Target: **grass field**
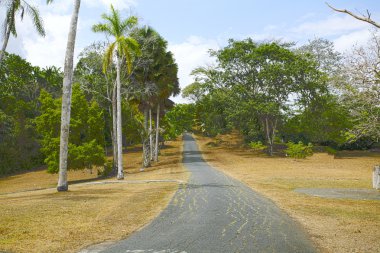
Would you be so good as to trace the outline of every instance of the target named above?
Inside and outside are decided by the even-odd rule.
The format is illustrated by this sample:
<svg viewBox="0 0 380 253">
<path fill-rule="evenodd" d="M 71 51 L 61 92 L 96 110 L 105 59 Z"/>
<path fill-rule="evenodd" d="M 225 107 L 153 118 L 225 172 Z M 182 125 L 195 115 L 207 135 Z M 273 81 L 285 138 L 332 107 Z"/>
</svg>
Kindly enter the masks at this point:
<svg viewBox="0 0 380 253">
<path fill-rule="evenodd" d="M 218 136 L 217 140 L 209 138 L 197 136 L 198 141 L 207 161 L 227 174 L 242 181 L 252 188 L 271 199 L 281 208 L 298 221 L 306 228 L 312 239 L 323 252 L 379 252 L 380 246 L 380 201 L 337 199 L 329 199 L 310 196 L 293 192 L 297 188 L 371 188 L 372 170 L 373 166 L 380 163 L 380 155 L 363 152 L 347 152 L 340 154 L 339 160 L 325 153 L 316 153 L 312 157 L 302 160 L 296 160 L 288 158 L 270 157 L 242 148 L 240 138 L 236 135 L 230 135 Z"/>
<path fill-rule="evenodd" d="M 178 187 L 178 183 L 153 183 L 131 184 L 127 183 L 109 184 L 73 184 L 71 183 L 98 181 L 95 174 L 90 174 L 86 172 L 69 172 L 68 176 L 70 181 L 69 191 L 57 193 L 54 188 L 32 191 L 36 189 L 55 187 L 58 175 L 50 175 L 43 171 L 35 171 L 27 173 L 0 179 L 0 251 L 23 252 L 76 252 L 82 248 L 93 244 L 121 239 L 144 226 L 160 213 L 167 205 Z M 158 179 L 187 180 L 188 174 L 181 165 L 181 155 L 182 141 L 178 140 L 171 142 L 167 142 L 168 148 L 163 150 L 159 162 L 155 164 L 144 172 L 138 172 L 141 165 L 141 152 L 136 150 L 127 152 L 124 156 L 125 172 L 125 180 L 129 181 Z"/>
</svg>

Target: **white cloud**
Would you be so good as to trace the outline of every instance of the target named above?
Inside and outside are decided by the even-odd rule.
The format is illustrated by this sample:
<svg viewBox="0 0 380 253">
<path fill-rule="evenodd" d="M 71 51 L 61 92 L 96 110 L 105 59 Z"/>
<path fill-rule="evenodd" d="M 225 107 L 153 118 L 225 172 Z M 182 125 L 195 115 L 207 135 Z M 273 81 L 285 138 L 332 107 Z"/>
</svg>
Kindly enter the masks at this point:
<svg viewBox="0 0 380 253">
<path fill-rule="evenodd" d="M 351 49 L 355 45 L 364 45 L 368 42 L 371 37 L 371 31 L 367 29 L 362 29 L 364 30 L 361 30 L 346 34 L 340 36 L 334 40 L 333 41 L 335 45 L 335 49 L 340 52 L 344 53 L 346 51 Z"/>
<path fill-rule="evenodd" d="M 177 44 L 169 44 L 169 50 L 173 52 L 174 56 L 179 67 L 178 75 L 181 88 L 183 88 L 195 81 L 192 76 L 190 76 L 191 71 L 198 67 L 207 65 L 212 63 L 215 61 L 209 56 L 208 49 L 217 49 L 219 48 L 218 44 L 216 40 L 207 40 L 201 37 L 194 36 L 190 36 L 185 42 Z M 178 103 L 183 103 L 187 101 L 180 96 L 180 95 L 172 99 Z"/>
<path fill-rule="evenodd" d="M 22 38 L 16 38 L 22 41 L 24 52 L 25 50 L 25 56 L 33 65 L 37 65 L 42 67 L 54 65 L 58 67 L 63 67 L 68 31 L 71 15 L 66 15 L 48 14 L 44 16 L 44 20 L 46 33 L 46 37 L 38 36 L 30 22 L 25 22 L 20 28 L 20 34 L 22 34 Z"/>
<path fill-rule="evenodd" d="M 313 22 L 306 22 L 301 24 L 295 28 L 291 30 L 294 33 L 301 34 L 304 36 L 311 36 L 324 37 L 341 34 L 368 27 L 366 23 L 358 21 L 347 15 L 333 15 L 324 20 L 320 20 Z"/>
</svg>

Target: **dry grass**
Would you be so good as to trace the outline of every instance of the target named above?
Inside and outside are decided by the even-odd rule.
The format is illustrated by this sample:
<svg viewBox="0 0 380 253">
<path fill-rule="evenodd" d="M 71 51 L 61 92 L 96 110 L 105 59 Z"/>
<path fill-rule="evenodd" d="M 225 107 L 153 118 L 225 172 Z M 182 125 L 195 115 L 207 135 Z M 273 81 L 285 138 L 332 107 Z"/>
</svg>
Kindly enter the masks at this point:
<svg viewBox="0 0 380 253">
<path fill-rule="evenodd" d="M 118 240 L 124 238 L 148 223 L 166 207 L 178 187 L 177 183 L 117 184 L 87 185 L 82 184 L 70 185 L 69 192 L 56 192 L 55 188 L 36 191 L 4 194 L 6 192 L 12 192 L 40 187 L 55 186 L 57 175 L 51 176 L 42 171 L 38 171 L 12 177 L 0 179 L 0 188 L 0 251 L 25 252 L 75 252 L 84 247 L 109 240 Z M 169 142 L 170 147 L 162 151 L 161 161 L 150 168 L 148 172 L 135 173 L 140 166 L 141 152 L 135 151 L 125 154 L 125 163 L 129 165 L 126 171 L 126 180 L 172 179 L 177 180 L 187 180 L 188 174 L 180 164 L 182 141 Z M 70 180 L 93 180 L 94 175 L 79 172 L 69 173 Z M 12 185 L 17 183 L 19 187 Z M 35 182 L 29 183 L 32 179 Z"/>
<path fill-rule="evenodd" d="M 357 152 L 352 155 L 346 152 L 342 158 L 336 159 L 332 156 L 322 153 L 318 153 L 307 159 L 295 161 L 289 158 L 269 157 L 252 152 L 239 146 L 240 139 L 236 134 L 218 137 L 218 147 L 211 147 L 207 144 L 216 140 L 198 136 L 197 139 L 207 161 L 227 174 L 242 181 L 252 188 L 270 198 L 281 208 L 301 223 L 308 231 L 313 241 L 318 245 L 322 252 L 379 252 L 380 246 L 380 201 L 358 200 L 328 199 L 308 196 L 294 192 L 296 188 L 372 188 L 371 175 L 373 166 L 380 163 L 380 156 L 363 153 L 360 157 Z"/>
</svg>

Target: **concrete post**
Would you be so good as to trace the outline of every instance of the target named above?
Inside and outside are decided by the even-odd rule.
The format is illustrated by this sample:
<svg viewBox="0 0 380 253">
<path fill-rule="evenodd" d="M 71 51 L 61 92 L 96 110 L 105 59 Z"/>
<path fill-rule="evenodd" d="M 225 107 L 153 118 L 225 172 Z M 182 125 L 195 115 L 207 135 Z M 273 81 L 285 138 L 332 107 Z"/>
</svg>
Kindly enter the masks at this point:
<svg viewBox="0 0 380 253">
<path fill-rule="evenodd" d="M 375 166 L 373 170 L 373 188 L 378 189 L 380 189 L 380 166 Z"/>
</svg>

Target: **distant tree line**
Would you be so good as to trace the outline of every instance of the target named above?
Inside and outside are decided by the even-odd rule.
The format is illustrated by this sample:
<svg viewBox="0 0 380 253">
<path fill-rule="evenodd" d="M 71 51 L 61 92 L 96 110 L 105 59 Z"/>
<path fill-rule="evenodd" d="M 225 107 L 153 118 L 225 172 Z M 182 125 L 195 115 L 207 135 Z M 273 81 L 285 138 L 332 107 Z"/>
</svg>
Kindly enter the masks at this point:
<svg viewBox="0 0 380 253">
<path fill-rule="evenodd" d="M 336 148 L 365 149 L 379 143 L 380 135 L 380 65 L 380 36 L 374 33 L 367 45 L 362 47 L 355 46 L 350 53 L 343 55 L 334 50 L 333 42 L 323 39 L 315 39 L 300 47 L 296 47 L 294 43 L 286 43 L 279 41 L 255 41 L 249 38 L 244 40 L 230 40 L 227 46 L 219 50 L 212 50 L 209 54 L 217 60 L 214 65 L 195 69 L 192 73 L 196 81 L 183 90 L 183 96 L 193 101 L 194 119 L 194 128 L 206 135 L 213 136 L 236 129 L 243 135 L 247 143 L 260 141 L 267 144 L 270 154 L 275 143 L 298 142 L 328 145 Z"/>
</svg>

